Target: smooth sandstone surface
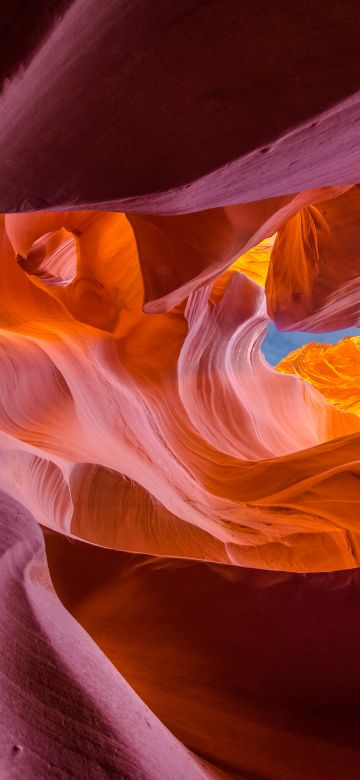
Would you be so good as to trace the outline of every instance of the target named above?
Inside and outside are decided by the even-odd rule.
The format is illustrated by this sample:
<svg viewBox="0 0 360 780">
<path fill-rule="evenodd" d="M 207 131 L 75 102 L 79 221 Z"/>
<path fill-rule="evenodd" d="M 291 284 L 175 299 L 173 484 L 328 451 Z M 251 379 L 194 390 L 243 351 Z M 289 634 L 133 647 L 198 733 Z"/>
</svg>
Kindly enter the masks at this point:
<svg viewBox="0 0 360 780">
<path fill-rule="evenodd" d="M 271 259 L 276 245 L 270 242 L 242 257 L 215 283 L 192 293 L 182 305 L 163 314 L 147 314 L 142 311 L 143 284 L 133 231 L 124 215 L 113 213 L 69 213 L 6 215 L 2 228 L 1 399 L 1 486 L 30 509 L 41 524 L 104 546 L 139 552 L 251 564 L 251 549 L 257 567 L 260 553 L 267 568 L 309 570 L 334 569 L 357 565 L 359 496 L 356 457 L 360 431 L 360 417 L 334 408 L 310 385 L 275 371 L 263 358 L 260 348 L 268 319 L 262 286 L 244 275 L 260 250 Z M 319 545 L 308 544 L 308 562 L 304 561 L 303 534 L 314 534 Z"/>
<path fill-rule="evenodd" d="M 217 780 L 355 780 L 358 776 L 360 489 L 359 343 L 353 337 L 332 345 L 316 343 L 316 333 L 359 326 L 360 172 L 359 140 L 360 114 L 359 5 L 355 0 L 289 3 L 185 0 L 180 5 L 159 1 L 28 0 L 3 4 L 0 13 L 0 138 L 1 160 L 0 203 L 0 776 L 11 779 Z M 271 367 L 260 349 L 271 318 L 280 330 L 313 332 L 315 340 Z"/>
<path fill-rule="evenodd" d="M 308 575 L 267 572 L 204 562 L 152 558 L 92 548 L 51 534 L 46 542 L 50 570 L 56 590 L 65 605 L 99 644 L 119 670 L 166 725 L 189 747 L 233 777 L 275 778 L 279 780 L 304 777 L 304 767 L 309 778 L 357 777 L 358 731 L 359 571 Z"/>
<path fill-rule="evenodd" d="M 0 771 L 3 778 L 92 778 L 160 778 L 176 776 L 183 779 L 213 777 L 168 731 L 134 692 L 96 645 L 62 605 L 55 594 L 49 575 L 41 531 L 30 514 L 14 500 L 1 493 L 0 500 L 1 553 L 0 562 L 1 600 L 0 615 L 1 637 L 1 694 Z"/>
<path fill-rule="evenodd" d="M 95 207 L 150 213 L 181 213 L 234 203 L 244 203 L 321 186 L 353 183 L 360 180 L 358 151 L 360 70 L 358 54 L 359 7 L 356 0 L 322 2 L 305 0 L 290 8 L 286 0 L 240 4 L 237 0 L 185 0 L 180 5 L 164 2 L 111 0 L 97 5 L 89 0 L 52 0 L 47 4 L 38 0 L 20 5 L 6 2 L 2 12 L 4 29 L 0 138 L 4 150 L 0 207 L 2 211 Z"/>
</svg>

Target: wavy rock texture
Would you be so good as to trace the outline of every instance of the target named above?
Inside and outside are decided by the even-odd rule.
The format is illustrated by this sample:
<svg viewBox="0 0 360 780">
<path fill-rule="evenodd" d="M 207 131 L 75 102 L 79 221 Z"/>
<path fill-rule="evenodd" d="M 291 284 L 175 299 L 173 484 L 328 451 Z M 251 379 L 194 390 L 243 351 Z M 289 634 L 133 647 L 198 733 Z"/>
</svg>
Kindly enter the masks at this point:
<svg viewBox="0 0 360 780">
<path fill-rule="evenodd" d="M 2 648 L 1 663 L 2 694 L 0 703 L 2 727 L 0 768 L 2 776 L 14 778 L 83 777 L 94 778 L 147 777 L 152 778 L 171 777 L 174 767 L 178 778 L 202 778 L 214 776 L 175 739 L 134 692 L 90 638 L 64 608 L 54 593 L 46 563 L 42 534 L 30 514 L 16 502 L 1 492 L 0 501 L 1 545 L 0 572 L 2 595 L 0 614 Z"/>
<path fill-rule="evenodd" d="M 290 11 L 287 0 L 277 0 L 276 6 L 260 0 L 248 5 L 232 0 L 184 0 L 180 6 L 143 0 L 131 4 L 116 0 L 95 4 L 89 0 L 28 0 L 20 5 L 7 3 L 3 12 L 5 30 L 2 65 L 4 87 L 1 102 L 1 138 L 6 154 L 2 167 L 1 211 L 94 207 L 125 209 L 145 213 L 186 213 L 230 204 L 245 203 L 313 188 L 360 181 L 358 142 L 360 116 L 358 38 L 359 12 L 357 0 L 346 0 L 344 5 L 303 0 Z"/>
<path fill-rule="evenodd" d="M 280 327 L 295 326 L 301 330 L 327 330 L 358 325 L 360 316 L 357 298 L 359 286 L 359 265 L 358 260 L 360 239 L 359 224 L 360 190 L 357 186 L 336 197 L 301 210 L 280 227 L 273 250 L 266 286 L 269 313 Z"/>
<path fill-rule="evenodd" d="M 294 378 L 282 376 L 269 366 L 259 351 L 267 320 L 263 290 L 236 270 L 239 266 L 246 269 L 257 256 L 270 251 L 271 243 L 243 257 L 215 285 L 191 294 L 185 305 L 164 315 L 143 314 L 141 307 L 143 289 L 134 236 L 123 214 L 79 214 L 7 215 L 3 228 L 4 311 L 1 349 L 2 357 L 1 430 L 3 439 L 2 484 L 15 498 L 25 503 L 41 523 L 102 545 L 141 552 L 198 557 L 249 564 L 258 565 L 259 547 L 268 567 L 318 569 L 357 565 L 345 540 L 350 532 L 357 548 L 356 516 L 358 501 L 353 465 L 360 429 L 359 419 L 329 406 L 317 391 Z M 327 557 L 322 545 L 309 553 L 309 566 L 296 559 L 297 533 L 332 539 L 339 551 Z M 47 283 L 59 275 L 60 255 L 64 275 L 76 264 L 75 278 L 67 285 Z M 38 251 L 46 257 L 34 269 L 33 256 Z M 10 295 L 16 282 L 17 296 Z M 324 490 L 332 500 L 324 501 Z"/>
<path fill-rule="evenodd" d="M 270 317 L 283 330 L 329 331 L 359 324 L 360 187 L 359 127 L 360 123 L 358 36 L 360 13 L 356 2 L 300 3 L 290 9 L 288 3 L 185 0 L 182 4 L 77 0 L 10 4 L 0 12 L 5 43 L 0 56 L 0 137 L 3 149 L 0 192 L 0 574 L 1 777 L 14 778 L 165 780 L 232 778 L 259 780 L 355 780 L 358 776 L 360 493 L 358 339 L 345 339 L 336 346 L 310 343 L 271 368 L 260 350 Z"/>
<path fill-rule="evenodd" d="M 139 694 L 178 738 L 233 779 L 246 777 L 303 780 L 305 767 L 309 779 L 347 777 L 351 780 L 358 777 L 359 615 L 359 571 L 307 575 L 267 572 L 208 562 L 161 559 L 97 549 L 52 535 L 46 541 L 50 572 L 57 592 L 67 608 L 86 629 Z"/>
</svg>

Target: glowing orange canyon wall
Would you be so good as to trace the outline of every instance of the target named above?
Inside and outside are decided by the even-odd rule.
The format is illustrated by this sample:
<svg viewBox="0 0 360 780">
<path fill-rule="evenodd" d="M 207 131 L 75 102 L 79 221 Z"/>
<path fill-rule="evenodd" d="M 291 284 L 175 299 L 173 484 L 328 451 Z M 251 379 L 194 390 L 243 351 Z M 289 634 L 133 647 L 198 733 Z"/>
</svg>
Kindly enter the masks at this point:
<svg viewBox="0 0 360 780">
<path fill-rule="evenodd" d="M 357 780 L 358 768 L 360 493 L 359 338 L 353 336 L 333 345 L 316 343 L 316 333 L 359 325 L 360 178 L 357 4 L 330 2 L 325 10 L 304 0 L 290 12 L 284 0 L 276 4 L 223 2 L 168 4 L 72 1 L 38 3 L 36 19 L 28 3 L 4 16 L 4 29 L 14 37 L 2 50 L 0 228 L 0 674 L 0 777 L 165 780 L 249 778 L 256 780 Z M 288 355 L 274 369 L 260 348 L 270 319 L 282 330 L 313 332 L 314 341 Z"/>
</svg>

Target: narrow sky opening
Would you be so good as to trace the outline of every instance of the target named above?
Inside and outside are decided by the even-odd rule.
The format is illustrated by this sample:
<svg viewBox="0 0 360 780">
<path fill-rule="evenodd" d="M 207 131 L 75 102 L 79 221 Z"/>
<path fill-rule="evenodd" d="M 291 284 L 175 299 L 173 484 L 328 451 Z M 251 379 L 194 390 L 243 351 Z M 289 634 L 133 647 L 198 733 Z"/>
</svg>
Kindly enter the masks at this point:
<svg viewBox="0 0 360 780">
<path fill-rule="evenodd" d="M 262 350 L 267 360 L 271 365 L 275 365 L 288 354 L 306 343 L 313 341 L 318 342 L 335 344 L 346 336 L 360 336 L 360 328 L 355 327 L 346 329 L 323 333 L 311 333 L 299 331 L 286 332 L 277 330 L 273 322 L 270 322 L 268 328 L 265 338 L 262 345 Z"/>
</svg>

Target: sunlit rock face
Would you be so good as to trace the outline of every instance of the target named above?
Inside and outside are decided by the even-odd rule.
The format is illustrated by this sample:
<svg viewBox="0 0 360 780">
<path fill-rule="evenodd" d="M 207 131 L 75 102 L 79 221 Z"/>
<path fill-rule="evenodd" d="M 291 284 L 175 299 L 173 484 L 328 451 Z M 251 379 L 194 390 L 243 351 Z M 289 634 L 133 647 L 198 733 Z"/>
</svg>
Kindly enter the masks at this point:
<svg viewBox="0 0 360 780">
<path fill-rule="evenodd" d="M 341 409 L 360 415 L 360 341 L 359 336 L 348 336 L 335 345 L 311 343 L 306 345 L 291 353 L 278 364 L 277 369 L 285 373 L 295 374 L 306 380 L 319 389 L 328 401 Z"/>
<path fill-rule="evenodd" d="M 168 4 L 69 1 L 38 3 L 37 14 L 9 8 L 4 17 L 7 42 L 0 57 L 2 166 L 0 188 L 0 679 L 0 777 L 171 780 L 230 778 L 261 780 L 358 780 L 360 493 L 359 337 L 324 344 L 324 333 L 360 326 L 360 205 L 358 7 L 329 2 L 325 10 L 305 1 L 289 11 L 288 3 L 244 5 L 234 2 Z M 270 322 L 290 336 L 305 330 L 313 339 L 271 366 L 261 348 Z"/>
</svg>

